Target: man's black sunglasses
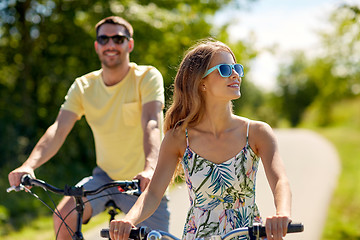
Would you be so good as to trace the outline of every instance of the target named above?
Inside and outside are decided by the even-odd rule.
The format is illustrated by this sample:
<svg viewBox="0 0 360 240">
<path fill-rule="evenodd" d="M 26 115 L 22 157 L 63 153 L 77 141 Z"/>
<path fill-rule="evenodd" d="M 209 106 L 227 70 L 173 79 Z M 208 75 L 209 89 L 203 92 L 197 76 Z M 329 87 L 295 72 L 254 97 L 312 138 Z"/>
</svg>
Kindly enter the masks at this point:
<svg viewBox="0 0 360 240">
<path fill-rule="evenodd" d="M 99 35 L 101 36 L 97 36 L 97 42 L 102 45 L 104 45 L 108 43 L 110 38 L 112 39 L 115 44 L 122 44 L 125 40 L 125 39 L 129 40 L 130 38 L 128 36 L 124 35 L 115 35 L 111 36 L 103 35 Z"/>
</svg>

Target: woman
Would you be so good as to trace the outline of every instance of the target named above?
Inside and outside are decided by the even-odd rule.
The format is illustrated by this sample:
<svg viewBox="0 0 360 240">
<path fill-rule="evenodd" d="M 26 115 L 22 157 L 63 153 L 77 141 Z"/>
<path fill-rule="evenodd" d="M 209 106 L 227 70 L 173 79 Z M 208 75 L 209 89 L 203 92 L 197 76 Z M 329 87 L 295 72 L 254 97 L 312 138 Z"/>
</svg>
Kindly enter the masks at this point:
<svg viewBox="0 0 360 240">
<path fill-rule="evenodd" d="M 267 178 L 273 194 L 276 211 L 274 216 L 266 218 L 266 226 L 267 238 L 277 240 L 285 236 L 291 213 L 291 194 L 289 185 L 279 153 L 273 131 L 266 123 L 250 120 L 233 114 L 231 100 L 237 99 L 241 96 L 240 89 L 241 77 L 243 77 L 243 68 L 240 64 L 236 64 L 235 56 L 228 46 L 220 42 L 208 40 L 199 43 L 189 50 L 181 63 L 174 84 L 173 102 L 166 114 L 165 121 L 165 136 L 161 146 L 158 163 L 153 177 L 148 187 L 139 198 L 135 205 L 123 219 L 111 222 L 110 229 L 110 235 L 112 239 L 127 239 L 131 228 L 151 215 L 158 205 L 180 162 L 182 164 L 189 193 L 191 204 L 184 229 L 183 239 L 191 239 L 218 234 L 223 235 L 236 227 L 250 226 L 261 219 L 255 203 L 255 176 L 260 159 L 264 166 Z"/>
</svg>

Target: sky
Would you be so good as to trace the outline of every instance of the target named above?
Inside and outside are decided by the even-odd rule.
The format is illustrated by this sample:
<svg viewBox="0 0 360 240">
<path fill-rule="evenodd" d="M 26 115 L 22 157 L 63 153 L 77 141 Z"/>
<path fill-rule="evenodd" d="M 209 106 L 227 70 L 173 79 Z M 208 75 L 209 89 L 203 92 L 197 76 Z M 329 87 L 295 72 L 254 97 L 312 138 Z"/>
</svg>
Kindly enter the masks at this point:
<svg viewBox="0 0 360 240">
<path fill-rule="evenodd" d="M 231 25 L 228 30 L 231 40 L 244 40 L 248 39 L 250 34 L 255 35 L 254 47 L 262 52 L 250 63 L 252 71 L 245 75 L 245 80 L 247 76 L 260 88 L 266 91 L 271 91 L 275 89 L 276 85 L 276 77 L 278 73 L 279 64 L 285 61 L 290 56 L 292 51 L 299 50 L 304 50 L 309 54 L 315 54 L 319 46 L 319 39 L 316 32 L 325 29 L 330 28 L 327 19 L 331 11 L 342 2 L 352 3 L 360 0 L 262 0 L 258 0 L 250 4 L 243 10 L 225 9 L 216 16 L 215 21 L 222 22 L 233 18 Z"/>
</svg>

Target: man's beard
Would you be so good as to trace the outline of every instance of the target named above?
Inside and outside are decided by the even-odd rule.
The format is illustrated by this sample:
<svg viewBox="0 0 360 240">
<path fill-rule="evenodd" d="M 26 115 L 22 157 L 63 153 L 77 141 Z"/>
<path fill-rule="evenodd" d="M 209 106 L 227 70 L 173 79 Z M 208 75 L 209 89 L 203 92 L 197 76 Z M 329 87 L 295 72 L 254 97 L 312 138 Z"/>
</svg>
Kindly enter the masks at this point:
<svg viewBox="0 0 360 240">
<path fill-rule="evenodd" d="M 109 63 L 109 62 L 103 59 L 101 61 L 102 65 L 106 67 L 106 68 L 113 69 L 119 67 L 122 63 L 122 61 L 120 60 L 116 60 L 114 63 L 113 61 Z"/>
<path fill-rule="evenodd" d="M 115 59 L 110 57 L 109 59 L 106 55 L 107 53 L 108 52 L 113 52 L 115 51 L 109 51 L 108 49 L 108 51 L 104 51 L 102 55 L 99 55 L 99 58 L 103 66 L 107 67 L 105 68 L 113 69 L 118 67 L 122 64 L 124 60 L 122 54 L 118 51 L 116 51 L 117 55 L 118 54 Z"/>
</svg>

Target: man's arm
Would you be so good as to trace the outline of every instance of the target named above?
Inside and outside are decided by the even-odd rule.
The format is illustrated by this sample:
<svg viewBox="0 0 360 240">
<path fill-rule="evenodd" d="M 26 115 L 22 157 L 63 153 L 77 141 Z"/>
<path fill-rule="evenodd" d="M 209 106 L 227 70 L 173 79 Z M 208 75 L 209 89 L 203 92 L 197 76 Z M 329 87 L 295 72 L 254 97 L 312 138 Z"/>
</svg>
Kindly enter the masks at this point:
<svg viewBox="0 0 360 240">
<path fill-rule="evenodd" d="M 57 153 L 60 148 L 64 142 L 67 136 L 73 127 L 78 118 L 76 114 L 70 111 L 64 110 L 60 110 L 60 111 L 55 122 L 49 127 L 45 133 L 40 139 L 34 148 L 27 160 L 18 168 L 9 173 L 8 177 L 10 186 L 17 186 L 20 184 L 20 180 L 23 175 L 27 173 L 32 175 L 34 178 L 34 170 L 46 162 Z"/>
<path fill-rule="evenodd" d="M 142 108 L 142 113 L 141 120 L 143 131 L 143 145 L 145 157 L 145 162 L 144 171 L 138 174 L 135 178 L 139 179 L 141 185 L 140 187 L 143 192 L 150 181 L 157 163 L 160 145 L 161 143 L 161 133 L 160 124 L 163 119 L 162 111 L 163 107 L 162 103 L 158 101 L 150 101 L 152 102 L 145 103 Z"/>
</svg>

